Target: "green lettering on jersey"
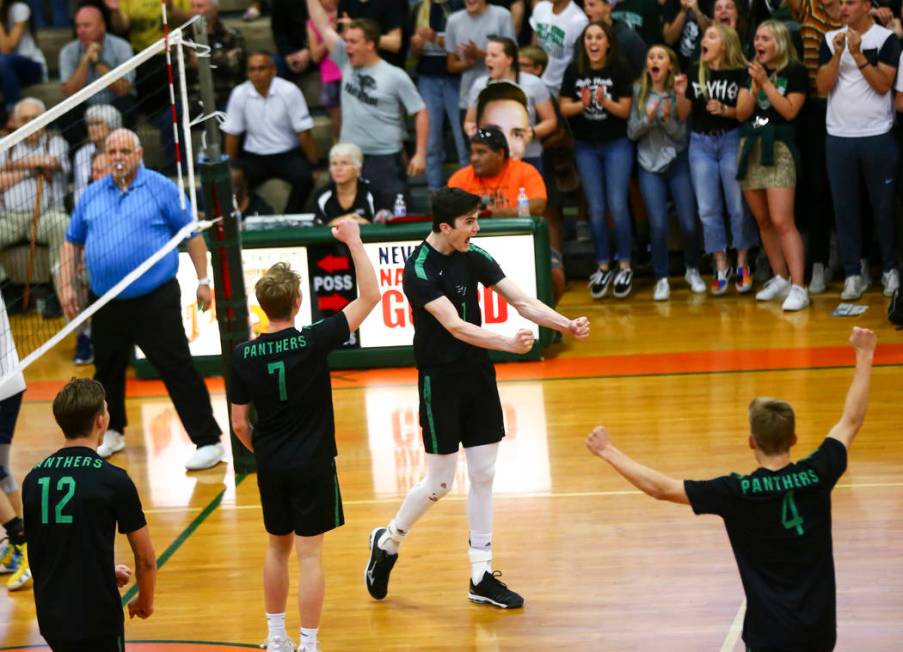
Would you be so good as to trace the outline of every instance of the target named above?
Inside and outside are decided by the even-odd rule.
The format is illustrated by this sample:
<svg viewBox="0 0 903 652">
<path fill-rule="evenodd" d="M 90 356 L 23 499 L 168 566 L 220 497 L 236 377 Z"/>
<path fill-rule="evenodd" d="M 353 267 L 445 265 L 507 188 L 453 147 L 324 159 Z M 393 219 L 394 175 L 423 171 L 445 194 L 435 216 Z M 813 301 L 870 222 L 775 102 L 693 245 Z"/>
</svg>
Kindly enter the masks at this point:
<svg viewBox="0 0 903 652">
<path fill-rule="evenodd" d="M 811 469 L 808 469 L 807 472 L 808 475 L 813 484 L 818 484 L 820 480 L 819 477 L 815 471 Z"/>
<path fill-rule="evenodd" d="M 94 462 L 94 468 L 97 469 L 101 468 L 103 464 L 103 460 L 101 459 L 95 459 Z"/>
<path fill-rule="evenodd" d="M 774 487 L 773 483 L 772 478 L 768 477 L 763 477 L 762 482 L 763 486 L 766 491 L 774 491 Z"/>
<path fill-rule="evenodd" d="M 73 458 L 71 457 L 66 457 L 64 460 L 63 464 L 63 468 L 69 468 L 73 466 Z"/>
<path fill-rule="evenodd" d="M 800 486 L 805 487 L 810 486 L 811 482 L 808 476 L 805 472 L 801 472 L 797 474 L 797 478 L 800 484 Z"/>
<path fill-rule="evenodd" d="M 762 489 L 762 487 L 759 479 L 757 478 L 753 478 L 752 481 L 752 489 L 753 493 L 761 493 Z"/>
<path fill-rule="evenodd" d="M 282 353 L 283 351 L 284 340 L 277 340 L 275 343 L 275 351 L 278 355 L 278 353 Z"/>
<path fill-rule="evenodd" d="M 427 275 L 423 267 L 429 252 L 428 248 L 426 246 L 422 246 L 415 260 L 415 273 L 417 277 L 422 280 L 427 280 Z"/>
<path fill-rule="evenodd" d="M 292 351 L 298 350 L 297 339 L 298 338 L 292 337 L 287 340 L 288 344 L 287 348 Z"/>
<path fill-rule="evenodd" d="M 745 494 L 747 493 L 751 484 L 749 478 L 745 477 L 740 477 L 740 484 L 742 493 Z"/>
<path fill-rule="evenodd" d="M 791 478 L 794 484 L 795 488 L 800 488 L 803 486 L 800 482 L 798 477 L 797 474 L 791 474 Z"/>
<path fill-rule="evenodd" d="M 804 520 L 799 513 L 795 500 L 793 490 L 789 490 L 785 495 L 782 504 L 782 524 L 785 529 L 795 529 L 798 535 L 801 536 L 805 533 L 803 527 Z"/>
<path fill-rule="evenodd" d="M 782 476 L 781 481 L 784 490 L 793 490 L 794 486 L 792 478 L 789 476 Z"/>
</svg>

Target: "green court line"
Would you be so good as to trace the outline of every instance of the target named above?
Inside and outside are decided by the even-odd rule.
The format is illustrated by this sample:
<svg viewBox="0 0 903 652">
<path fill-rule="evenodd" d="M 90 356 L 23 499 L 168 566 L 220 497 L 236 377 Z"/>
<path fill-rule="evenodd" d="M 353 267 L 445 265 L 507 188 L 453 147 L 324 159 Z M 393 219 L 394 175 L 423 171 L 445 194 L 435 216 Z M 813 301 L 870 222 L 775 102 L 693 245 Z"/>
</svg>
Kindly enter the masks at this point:
<svg viewBox="0 0 903 652">
<path fill-rule="evenodd" d="M 217 495 L 189 524 L 164 551 L 158 558 L 157 563 L 157 571 L 161 570 L 166 563 L 172 556 L 198 528 L 220 505 L 227 489 L 225 487 Z M 123 596 L 121 602 L 124 607 L 127 604 L 137 595 L 138 589 L 138 585 L 136 582 Z M 243 473 L 236 476 L 235 481 L 236 488 L 249 474 Z"/>
</svg>

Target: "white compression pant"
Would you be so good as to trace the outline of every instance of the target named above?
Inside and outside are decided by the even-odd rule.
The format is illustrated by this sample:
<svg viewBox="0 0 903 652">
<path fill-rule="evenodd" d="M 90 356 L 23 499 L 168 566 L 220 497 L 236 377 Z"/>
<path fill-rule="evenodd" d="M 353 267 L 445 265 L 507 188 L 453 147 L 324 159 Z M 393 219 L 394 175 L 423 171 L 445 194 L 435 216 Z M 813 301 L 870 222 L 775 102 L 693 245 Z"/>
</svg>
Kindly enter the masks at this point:
<svg viewBox="0 0 903 652">
<path fill-rule="evenodd" d="M 449 492 L 454 479 L 458 457 L 457 453 L 448 455 L 426 454 L 428 467 L 426 476 L 408 492 L 395 518 L 395 526 L 405 534 L 429 508 Z M 465 448 L 470 488 L 468 498 L 468 521 L 470 532 L 488 533 L 492 532 L 492 489 L 499 443 Z"/>
</svg>

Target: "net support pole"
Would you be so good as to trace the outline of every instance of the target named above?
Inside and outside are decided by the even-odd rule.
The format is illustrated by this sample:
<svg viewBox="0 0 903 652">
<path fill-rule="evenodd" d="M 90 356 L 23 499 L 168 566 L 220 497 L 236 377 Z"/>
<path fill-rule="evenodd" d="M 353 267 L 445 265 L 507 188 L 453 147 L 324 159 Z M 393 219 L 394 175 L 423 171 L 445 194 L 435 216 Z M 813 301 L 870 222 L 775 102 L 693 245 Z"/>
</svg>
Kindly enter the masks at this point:
<svg viewBox="0 0 903 652">
<path fill-rule="evenodd" d="M 237 213 L 233 208 L 233 197 L 228 163 L 224 158 L 219 144 L 221 136 L 216 120 L 207 119 L 205 123 L 206 137 L 199 168 L 207 219 L 222 218 L 207 234 L 209 250 L 211 254 L 216 310 L 222 353 L 224 379 L 228 397 L 231 387 L 231 354 L 237 345 L 250 339 L 249 317 L 241 256 L 241 239 Z M 200 47 L 197 59 L 199 87 L 204 114 L 210 115 L 217 109 L 209 57 L 199 55 L 208 49 L 206 20 L 202 18 L 193 24 L 194 40 Z M 256 464 L 253 456 L 241 443 L 230 426 L 230 432 L 235 474 L 256 472 Z"/>
</svg>

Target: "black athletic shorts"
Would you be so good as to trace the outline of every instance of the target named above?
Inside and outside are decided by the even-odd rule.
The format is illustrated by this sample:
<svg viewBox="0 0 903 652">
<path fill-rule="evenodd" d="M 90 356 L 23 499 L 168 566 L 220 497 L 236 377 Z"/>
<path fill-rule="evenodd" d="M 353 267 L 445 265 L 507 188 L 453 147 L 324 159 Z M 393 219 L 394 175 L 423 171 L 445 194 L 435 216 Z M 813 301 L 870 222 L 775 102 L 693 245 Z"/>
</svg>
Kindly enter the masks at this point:
<svg viewBox="0 0 903 652">
<path fill-rule="evenodd" d="M 124 634 L 118 636 L 97 638 L 74 641 L 67 641 L 61 642 L 48 639 L 47 644 L 53 652 L 125 652 Z"/>
<path fill-rule="evenodd" d="M 453 369 L 423 370 L 419 373 L 420 421 L 425 451 L 434 454 L 452 454 L 457 452 L 461 443 L 466 448 L 499 442 L 504 436 L 504 425 L 501 405 L 497 388 L 495 370 L 491 363 L 479 363 Z"/>
<path fill-rule="evenodd" d="M 300 536 L 316 536 L 345 524 L 338 479 L 334 459 L 324 463 L 288 470 L 272 471 L 264 470 L 258 471 L 257 478 L 263 513 L 265 528 L 268 533 L 279 536 L 295 533 Z"/>
</svg>

